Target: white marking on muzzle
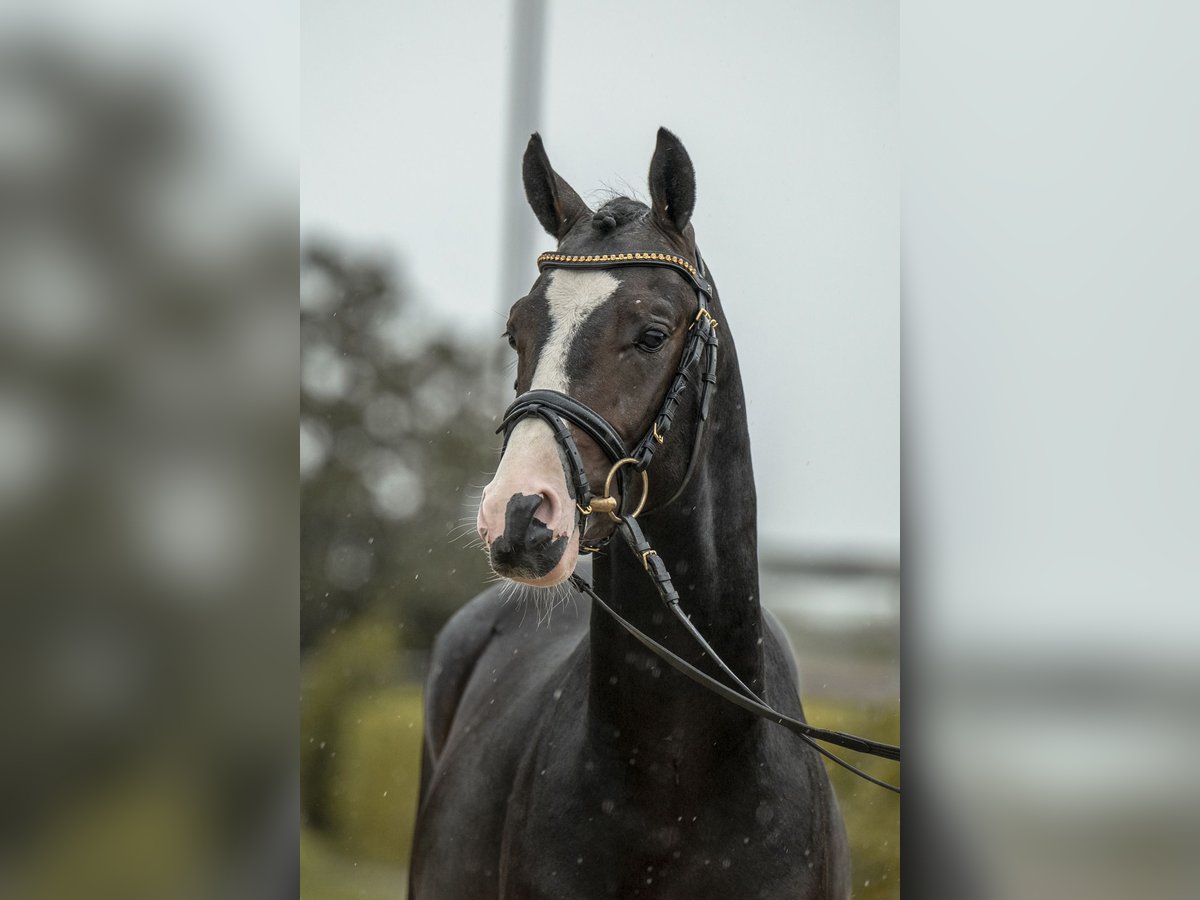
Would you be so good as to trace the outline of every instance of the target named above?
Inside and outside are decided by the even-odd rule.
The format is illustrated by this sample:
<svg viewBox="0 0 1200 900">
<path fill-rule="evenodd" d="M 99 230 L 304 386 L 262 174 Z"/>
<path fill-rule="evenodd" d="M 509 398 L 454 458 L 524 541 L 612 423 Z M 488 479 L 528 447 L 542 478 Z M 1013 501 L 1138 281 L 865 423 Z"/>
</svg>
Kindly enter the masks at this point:
<svg viewBox="0 0 1200 900">
<path fill-rule="evenodd" d="M 516 493 L 530 494 L 552 490 L 558 502 L 540 507 L 539 514 L 552 505 L 556 510 L 555 521 L 546 523 L 556 535 L 570 534 L 575 525 L 575 507 L 570 497 L 557 443 L 549 426 L 538 417 L 529 416 L 515 426 L 495 477 L 485 490 L 479 513 L 480 531 L 490 543 L 502 533 L 508 500 Z M 531 389 L 546 389 L 569 393 L 569 380 L 566 369 L 571 348 L 587 318 L 614 295 L 620 281 L 607 271 L 571 271 L 558 269 L 551 272 L 546 292 L 551 324 L 550 334 L 540 353 L 531 382 Z M 573 550 L 564 555 L 563 563 L 573 569 L 577 555 Z"/>
</svg>

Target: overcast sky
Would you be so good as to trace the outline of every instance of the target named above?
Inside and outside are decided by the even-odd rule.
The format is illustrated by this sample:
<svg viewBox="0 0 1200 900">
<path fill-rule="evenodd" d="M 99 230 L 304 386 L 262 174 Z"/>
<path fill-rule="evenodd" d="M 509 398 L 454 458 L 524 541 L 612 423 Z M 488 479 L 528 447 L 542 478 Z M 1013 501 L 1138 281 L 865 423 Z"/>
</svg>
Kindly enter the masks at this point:
<svg viewBox="0 0 1200 900">
<path fill-rule="evenodd" d="M 898 60 L 895 5 L 885 2 L 828 3 L 608 2 L 551 3 L 540 130 L 555 168 L 589 201 L 606 187 L 643 194 L 657 126 L 666 125 L 683 138 L 699 176 L 695 228 L 737 337 L 748 400 L 764 545 L 898 554 L 900 447 Z M 465 329 L 498 336 L 511 297 L 500 297 L 502 197 L 520 174 L 504 170 L 511 6 L 501 3 L 372 0 L 351 6 L 308 0 L 303 25 L 302 234 L 333 237 L 351 251 L 376 250 L 394 257 L 419 298 Z M 552 246 L 529 213 L 527 224 L 541 250 Z"/>
</svg>

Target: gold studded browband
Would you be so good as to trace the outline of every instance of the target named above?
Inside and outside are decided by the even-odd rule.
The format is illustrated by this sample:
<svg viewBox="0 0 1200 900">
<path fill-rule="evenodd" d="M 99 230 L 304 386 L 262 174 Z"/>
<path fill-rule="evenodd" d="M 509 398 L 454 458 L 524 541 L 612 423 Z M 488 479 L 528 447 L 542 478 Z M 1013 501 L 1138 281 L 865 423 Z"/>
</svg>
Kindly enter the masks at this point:
<svg viewBox="0 0 1200 900">
<path fill-rule="evenodd" d="M 550 264 L 576 264 L 580 263 L 595 264 L 613 263 L 611 264 L 630 263 L 638 261 L 663 262 L 680 267 L 692 275 L 698 274 L 696 268 L 690 261 L 672 254 L 656 252 L 641 252 L 599 255 L 568 255 L 549 252 L 539 255 L 537 262 L 539 270 Z"/>
<path fill-rule="evenodd" d="M 711 298 L 712 288 L 694 264 L 685 258 L 669 253 L 644 251 L 610 254 L 584 255 L 573 255 L 550 252 L 541 254 L 537 259 L 537 265 L 539 272 L 547 268 L 585 268 L 589 269 L 631 266 L 661 266 L 671 268 L 685 275 L 700 292 Z"/>
</svg>

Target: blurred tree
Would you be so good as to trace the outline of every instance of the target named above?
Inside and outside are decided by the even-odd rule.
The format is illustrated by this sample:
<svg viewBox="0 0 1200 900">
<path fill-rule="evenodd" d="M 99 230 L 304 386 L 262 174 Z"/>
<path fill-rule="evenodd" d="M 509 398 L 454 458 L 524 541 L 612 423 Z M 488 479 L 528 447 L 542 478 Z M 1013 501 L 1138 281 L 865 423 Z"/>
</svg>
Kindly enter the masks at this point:
<svg viewBox="0 0 1200 900">
<path fill-rule="evenodd" d="M 306 651 L 338 624 L 369 608 L 392 617 L 406 647 L 424 650 L 447 617 L 481 586 L 487 573 L 485 557 L 466 548 L 474 536 L 474 490 L 496 461 L 497 440 L 492 436 L 505 401 L 502 342 L 491 349 L 458 337 L 411 301 L 387 266 L 372 260 L 348 260 L 330 247 L 313 245 L 303 252 L 301 274 L 301 646 Z"/>
</svg>

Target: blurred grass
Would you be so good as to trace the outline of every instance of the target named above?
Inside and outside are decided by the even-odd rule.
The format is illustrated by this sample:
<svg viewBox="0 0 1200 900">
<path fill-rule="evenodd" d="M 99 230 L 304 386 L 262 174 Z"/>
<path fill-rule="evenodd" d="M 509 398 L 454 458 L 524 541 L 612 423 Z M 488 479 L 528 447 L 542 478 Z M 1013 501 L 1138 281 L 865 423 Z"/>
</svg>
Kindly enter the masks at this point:
<svg viewBox="0 0 1200 900">
<path fill-rule="evenodd" d="M 343 850 L 355 859 L 406 862 L 409 856 L 419 789 L 420 750 L 422 735 L 422 704 L 420 688 L 415 684 L 360 697 L 344 708 L 339 730 L 339 752 L 332 770 L 330 802 L 331 824 Z"/>
<path fill-rule="evenodd" d="M 104 785 L 73 797 L 72 805 L 55 816 L 54 827 L 42 830 L 26 847 L 22 859 L 6 858 L 0 869 L 0 896 L 39 900 L 86 897 L 96 900 L 149 900 L 178 895 L 179 884 L 206 885 L 205 861 L 212 852 L 210 795 L 201 795 L 193 781 L 172 765 L 151 764 L 139 760 Z M 205 893 L 198 888 L 195 897 Z"/>
<path fill-rule="evenodd" d="M 366 614 L 330 632 L 305 661 L 302 674 L 301 731 L 302 830 L 301 835 L 301 894 L 313 900 L 395 900 L 406 895 L 406 870 L 416 809 L 423 721 L 421 687 L 400 677 L 401 641 L 396 623 L 387 617 Z"/>
<path fill-rule="evenodd" d="M 846 824 L 853 865 L 853 900 L 889 900 L 900 897 L 900 797 L 861 779 L 837 765 L 826 762 Z M 818 726 L 852 733 L 894 744 L 900 744 L 900 715 L 898 706 L 868 706 L 855 699 L 806 698 L 804 703 L 807 720 Z M 848 761 L 874 776 L 894 784 L 900 784 L 899 767 L 894 763 L 857 754 L 838 752 Z"/>
<path fill-rule="evenodd" d="M 302 827 L 300 838 L 300 869 L 301 897 L 305 900 L 404 900 L 407 893 L 407 870 L 399 865 L 357 860 L 334 847 L 327 838 L 309 827 Z"/>
</svg>

